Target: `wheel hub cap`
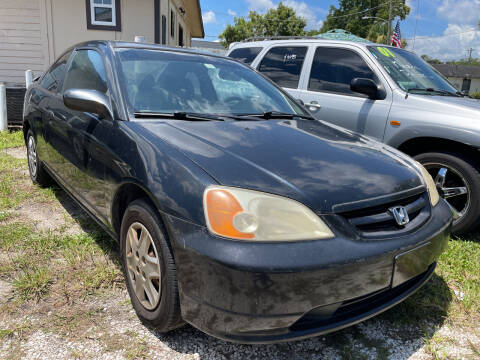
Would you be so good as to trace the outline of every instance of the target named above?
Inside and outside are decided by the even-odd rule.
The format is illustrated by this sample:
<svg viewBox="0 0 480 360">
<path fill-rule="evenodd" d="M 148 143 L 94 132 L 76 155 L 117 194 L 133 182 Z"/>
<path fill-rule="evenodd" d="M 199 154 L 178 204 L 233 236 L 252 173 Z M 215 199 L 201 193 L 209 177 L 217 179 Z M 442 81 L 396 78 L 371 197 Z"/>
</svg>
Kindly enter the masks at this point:
<svg viewBox="0 0 480 360">
<path fill-rule="evenodd" d="M 458 223 L 466 214 L 470 207 L 470 190 L 468 184 L 463 176 L 455 169 L 444 164 L 434 163 L 427 163 L 423 164 L 435 180 L 435 183 L 440 196 L 446 200 L 454 215 L 454 225 Z"/>
<path fill-rule="evenodd" d="M 36 145 L 33 136 L 30 136 L 28 140 L 28 145 L 27 143 L 28 149 L 28 164 L 30 172 L 34 178 L 35 175 L 36 177 L 37 167 L 37 162 Z"/>
<path fill-rule="evenodd" d="M 128 277 L 136 296 L 140 302 L 146 309 L 151 310 L 157 306 L 160 300 L 161 290 L 161 273 L 159 256 L 152 238 L 147 229 L 141 224 L 136 222 L 131 225 L 127 233 L 126 246 L 125 245 L 127 267 Z"/>
</svg>

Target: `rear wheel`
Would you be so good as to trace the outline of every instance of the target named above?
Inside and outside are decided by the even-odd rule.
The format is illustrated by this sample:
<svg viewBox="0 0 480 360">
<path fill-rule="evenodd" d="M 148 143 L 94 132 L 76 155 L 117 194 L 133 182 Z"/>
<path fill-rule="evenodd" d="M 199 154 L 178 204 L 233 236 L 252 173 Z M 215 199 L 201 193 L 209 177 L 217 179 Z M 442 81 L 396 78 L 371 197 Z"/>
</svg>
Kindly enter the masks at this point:
<svg viewBox="0 0 480 360">
<path fill-rule="evenodd" d="M 36 139 L 32 131 L 30 129 L 27 134 L 26 144 L 27 146 L 27 158 L 28 162 L 29 172 L 32 182 L 41 186 L 48 187 L 51 183 L 51 179 L 49 175 L 45 170 L 43 164 L 40 159 L 37 152 L 37 144 Z"/>
<path fill-rule="evenodd" d="M 477 168 L 471 160 L 459 154 L 444 152 L 432 152 L 416 155 L 415 159 L 421 163 L 429 172 L 437 185 L 437 189 L 441 197 L 445 199 L 454 213 L 453 232 L 456 236 L 472 231 L 478 226 L 480 219 L 480 174 Z"/>
<path fill-rule="evenodd" d="M 121 229 L 121 246 L 123 267 L 128 290 L 134 309 L 141 320 L 162 332 L 166 332 L 175 329 L 183 324 L 181 317 L 175 264 L 162 221 L 157 212 L 148 199 L 140 199 L 132 202 L 128 207 L 123 218 Z"/>
</svg>

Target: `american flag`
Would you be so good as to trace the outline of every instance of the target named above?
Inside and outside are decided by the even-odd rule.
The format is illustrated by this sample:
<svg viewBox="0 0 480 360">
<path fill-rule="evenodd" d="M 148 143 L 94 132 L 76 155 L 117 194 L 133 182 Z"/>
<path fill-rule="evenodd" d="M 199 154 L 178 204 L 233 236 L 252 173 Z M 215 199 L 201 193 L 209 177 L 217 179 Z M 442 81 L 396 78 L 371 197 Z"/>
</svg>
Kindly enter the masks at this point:
<svg viewBox="0 0 480 360">
<path fill-rule="evenodd" d="M 396 24 L 394 32 L 392 36 L 391 41 L 392 45 L 393 45 L 398 48 L 402 48 L 401 41 L 400 22 L 398 19 Z"/>
</svg>

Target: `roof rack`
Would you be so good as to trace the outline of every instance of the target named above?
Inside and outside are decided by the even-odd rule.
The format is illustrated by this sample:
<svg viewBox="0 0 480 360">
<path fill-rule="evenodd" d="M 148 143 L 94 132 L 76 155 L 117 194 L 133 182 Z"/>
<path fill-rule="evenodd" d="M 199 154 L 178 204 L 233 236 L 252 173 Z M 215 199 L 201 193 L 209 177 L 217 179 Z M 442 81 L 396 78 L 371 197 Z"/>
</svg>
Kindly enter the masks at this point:
<svg viewBox="0 0 480 360">
<path fill-rule="evenodd" d="M 301 39 L 318 40 L 322 40 L 322 38 L 320 38 L 312 36 L 272 36 L 266 37 L 260 36 L 262 37 L 251 37 L 244 40 L 242 42 L 264 41 L 273 40 L 290 40 Z"/>
</svg>

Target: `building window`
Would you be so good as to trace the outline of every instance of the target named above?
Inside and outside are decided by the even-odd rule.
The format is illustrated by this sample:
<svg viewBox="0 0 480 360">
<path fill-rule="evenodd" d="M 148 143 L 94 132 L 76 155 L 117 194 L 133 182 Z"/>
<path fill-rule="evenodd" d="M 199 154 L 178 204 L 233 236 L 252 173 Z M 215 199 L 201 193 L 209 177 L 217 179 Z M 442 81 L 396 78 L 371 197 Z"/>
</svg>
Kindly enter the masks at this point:
<svg viewBox="0 0 480 360">
<path fill-rule="evenodd" d="M 87 20 L 87 29 L 106 30 L 121 31 L 120 0 L 86 0 Z"/>
<path fill-rule="evenodd" d="M 178 45 L 181 47 L 185 46 L 184 45 L 184 35 L 183 28 L 180 24 L 179 26 Z"/>
<path fill-rule="evenodd" d="M 170 13 L 171 17 L 170 23 L 171 27 L 170 32 L 171 33 L 171 37 L 174 38 L 175 34 L 175 13 L 172 9 Z"/>
</svg>

